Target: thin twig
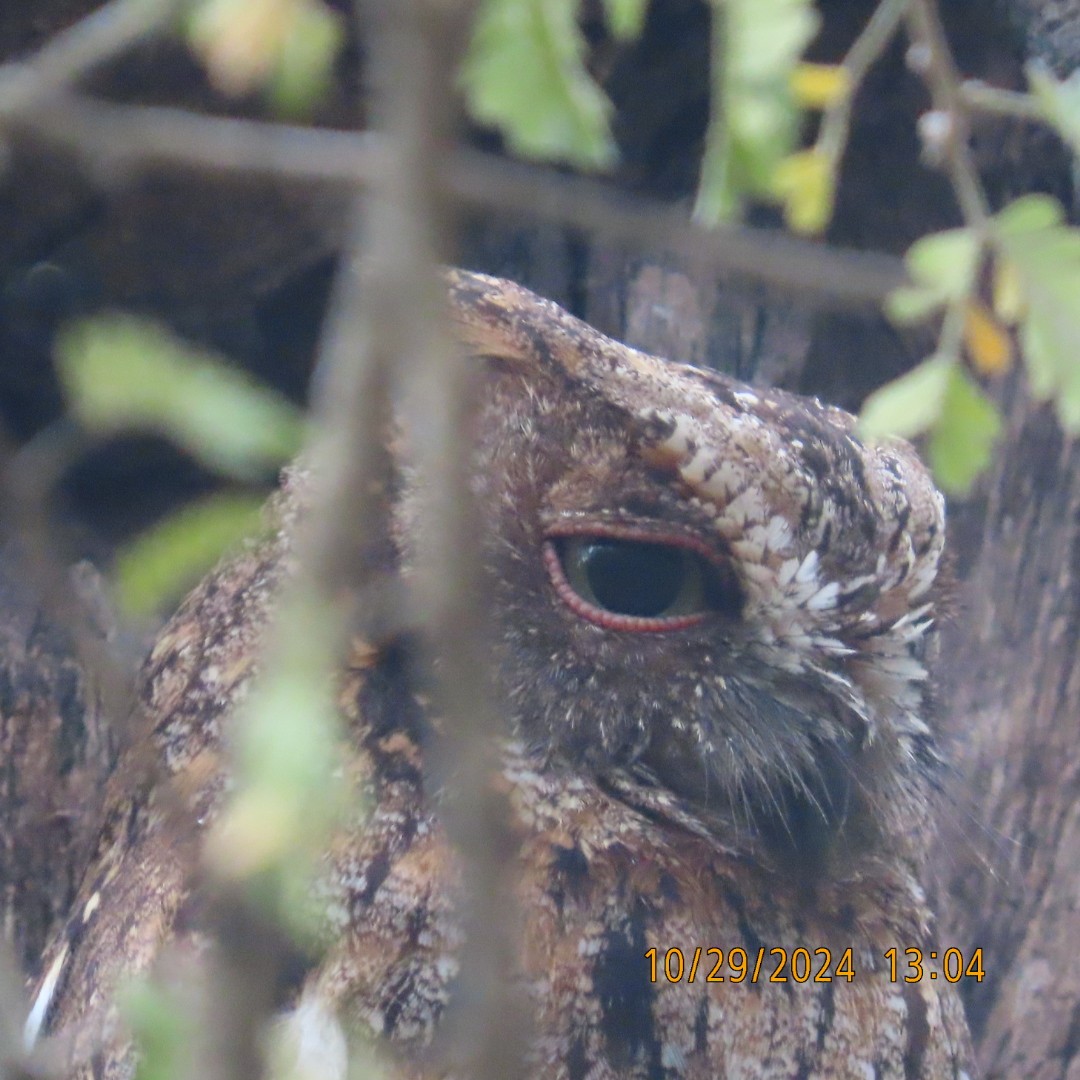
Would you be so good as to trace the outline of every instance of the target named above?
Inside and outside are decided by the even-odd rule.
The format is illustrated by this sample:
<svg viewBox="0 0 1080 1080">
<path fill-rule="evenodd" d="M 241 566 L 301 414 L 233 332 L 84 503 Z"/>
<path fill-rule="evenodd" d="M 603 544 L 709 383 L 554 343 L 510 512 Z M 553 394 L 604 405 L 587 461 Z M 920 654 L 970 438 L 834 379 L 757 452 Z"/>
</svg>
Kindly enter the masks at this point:
<svg viewBox="0 0 1080 1080">
<path fill-rule="evenodd" d="M 161 29 L 178 7 L 178 0 L 113 0 L 54 38 L 29 61 L 0 66 L 0 132 L 27 132 L 75 151 L 100 175 L 139 171 L 167 164 L 193 167 L 213 172 L 263 173 L 304 182 L 329 182 L 349 187 L 375 182 L 387 169 L 388 144 L 380 134 L 336 131 L 199 115 L 177 109 L 108 103 L 73 92 L 82 75 Z M 755 279 L 832 304 L 876 304 L 906 279 L 902 264 L 890 256 L 832 249 L 771 231 L 729 228 L 707 232 L 695 226 L 681 208 L 622 195 L 602 183 L 460 149 L 444 157 L 441 178 L 451 196 L 468 205 L 524 213 L 651 250 L 662 249 L 720 271 Z M 875 16 L 849 59 L 859 68 L 887 18 Z"/>
<path fill-rule="evenodd" d="M 971 153 L 971 109 L 965 97 L 962 79 L 954 61 L 935 0 L 912 0 L 907 15 L 908 32 L 913 43 L 920 47 L 920 71 L 929 90 L 934 110 L 945 122 L 944 134 L 935 148 L 939 152 L 941 165 L 951 184 L 965 224 L 977 241 L 981 259 L 994 241 L 995 231 L 988 200 Z M 974 273 L 966 295 L 952 299 L 947 306 L 937 342 L 936 355 L 956 361 L 961 360 L 969 309 L 976 300 L 979 288 L 979 275 Z"/>
<path fill-rule="evenodd" d="M 110 731 L 124 744 L 133 740 L 139 734 L 131 729 L 138 656 L 123 657 L 111 648 L 100 629 L 94 627 L 94 616 L 80 597 L 56 545 L 56 533 L 49 506 L 63 474 L 84 447 L 78 433 L 67 427 L 63 432 L 51 429 L 17 451 L 7 435 L 0 431 L 0 511 L 22 543 L 21 564 L 48 617 L 68 635 L 76 658 L 90 677 L 90 682 L 99 699 Z"/>
<path fill-rule="evenodd" d="M 933 0 L 913 0 L 907 12 L 907 22 L 912 41 L 924 46 L 926 59 L 924 77 L 930 92 L 934 109 L 947 119 L 950 129 L 944 141 L 942 162 L 960 206 L 965 222 L 980 233 L 985 233 L 990 215 L 988 204 L 970 149 L 970 116 L 960 88 L 962 81 L 952 56 L 937 7 Z"/>
<path fill-rule="evenodd" d="M 980 80 L 967 79 L 960 86 L 961 99 L 967 107 L 998 117 L 1009 117 L 1047 124 L 1046 109 L 1031 94 L 994 87 Z"/>
<path fill-rule="evenodd" d="M 870 69 L 882 55 L 892 40 L 909 7 L 910 0 L 884 0 L 875 9 L 869 21 L 850 48 L 840 65 L 846 73 L 848 85 L 844 94 L 824 112 L 817 142 L 819 149 L 836 165 L 841 160 L 850 134 L 852 108 L 859 89 Z"/>
</svg>

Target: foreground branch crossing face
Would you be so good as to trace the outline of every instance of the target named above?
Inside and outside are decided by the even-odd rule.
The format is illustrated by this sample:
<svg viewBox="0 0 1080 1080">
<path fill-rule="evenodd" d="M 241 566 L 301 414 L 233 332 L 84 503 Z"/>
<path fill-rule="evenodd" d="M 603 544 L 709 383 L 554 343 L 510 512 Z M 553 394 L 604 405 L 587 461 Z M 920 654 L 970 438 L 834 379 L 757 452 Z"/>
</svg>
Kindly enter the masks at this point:
<svg viewBox="0 0 1080 1080">
<path fill-rule="evenodd" d="M 472 486 L 480 505 L 492 676 L 506 724 L 501 770 L 490 781 L 511 805 L 518 950 L 512 979 L 532 1009 L 526 1072 L 532 1078 L 690 1077 L 917 1080 L 964 1076 L 970 1051 L 956 983 L 982 976 L 981 959 L 936 940 L 924 893 L 940 761 L 926 705 L 937 573 L 944 540 L 943 501 L 907 443 L 861 444 L 846 412 L 632 351 L 511 283 L 454 271 L 447 278 L 457 338 L 483 369 Z M 133 1048 L 112 999 L 117 987 L 140 971 L 178 972 L 209 951 L 193 875 L 204 831 L 226 796 L 221 742 L 231 711 L 251 679 L 258 641 L 290 562 L 291 535 L 310 481 L 296 469 L 276 502 L 278 534 L 224 566 L 195 591 L 161 634 L 145 666 L 142 695 L 162 764 L 156 780 L 117 786 L 106 830 L 69 926 L 46 958 L 28 1033 L 74 1032 L 75 1076 L 131 1076 Z M 344 830 L 325 854 L 316 899 L 333 943 L 323 957 L 280 991 L 283 1021 L 326 1080 L 343 1075 L 353 1034 L 389 1045 L 402 1076 L 446 1075 L 436 1039 L 467 949 L 460 875 L 425 765 L 440 732 L 417 680 L 412 633 L 388 641 L 355 641 L 338 686 L 339 705 L 372 810 L 364 827 Z M 417 494 L 404 467 L 380 573 L 409 571 Z M 408 431 L 394 449 L 408 456 Z"/>
</svg>

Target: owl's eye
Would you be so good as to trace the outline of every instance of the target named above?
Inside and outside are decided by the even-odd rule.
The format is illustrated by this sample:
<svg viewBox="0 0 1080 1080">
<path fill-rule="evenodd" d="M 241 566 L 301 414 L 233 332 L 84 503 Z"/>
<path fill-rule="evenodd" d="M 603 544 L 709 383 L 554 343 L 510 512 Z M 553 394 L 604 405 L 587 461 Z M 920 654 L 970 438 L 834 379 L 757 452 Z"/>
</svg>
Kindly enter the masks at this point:
<svg viewBox="0 0 1080 1080">
<path fill-rule="evenodd" d="M 576 613 L 605 628 L 646 631 L 678 629 L 698 623 L 712 610 L 736 613 L 742 602 L 737 583 L 711 560 L 684 545 L 604 536 L 555 536 L 545 544 L 544 559 L 560 598 Z"/>
</svg>

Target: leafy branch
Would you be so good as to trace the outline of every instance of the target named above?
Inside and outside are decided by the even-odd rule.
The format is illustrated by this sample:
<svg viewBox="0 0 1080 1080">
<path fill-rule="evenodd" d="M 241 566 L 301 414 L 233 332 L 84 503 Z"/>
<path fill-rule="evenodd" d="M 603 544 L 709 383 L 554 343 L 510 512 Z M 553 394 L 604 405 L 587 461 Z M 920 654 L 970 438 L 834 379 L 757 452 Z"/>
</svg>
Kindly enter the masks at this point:
<svg viewBox="0 0 1080 1080">
<path fill-rule="evenodd" d="M 777 167 L 774 186 L 784 203 L 786 221 L 796 232 L 816 234 L 824 230 L 832 216 L 838 175 L 850 133 L 853 102 L 860 86 L 873 65 L 882 55 L 898 29 L 906 7 L 906 0 L 883 0 L 839 66 L 800 63 L 791 74 L 796 98 L 804 107 L 820 107 L 823 111 L 817 139 L 811 148 L 791 155 Z"/>
<path fill-rule="evenodd" d="M 1080 155 L 1080 73 L 1062 84 L 1038 66 L 1029 67 L 1030 94 L 1002 91 L 960 77 L 934 0 L 882 0 L 839 65 L 809 64 L 800 59 L 818 24 L 810 2 L 778 0 L 769 3 L 717 0 L 712 4 L 712 105 L 695 216 L 710 225 L 739 216 L 748 198 L 779 200 L 793 231 L 814 235 L 829 225 L 858 89 L 902 26 L 909 39 L 908 63 L 925 81 L 933 103 L 917 124 L 927 160 L 941 168 L 950 182 L 965 226 L 919 240 L 905 259 L 912 280 L 889 297 L 885 310 L 899 323 L 941 317 L 937 348 L 924 365 L 869 398 L 860 425 L 865 436 L 927 434 L 929 458 L 941 485 L 952 492 L 965 492 L 987 463 L 1001 424 L 997 410 L 977 380 L 1006 371 L 1013 364 L 1015 333 L 1034 394 L 1052 400 L 1065 430 L 1080 431 L 1080 374 L 1072 353 L 1080 336 L 1080 239 L 1051 200 L 1020 200 L 993 216 L 970 150 L 973 112 L 1040 122 L 1051 127 Z M 515 125 L 527 126 L 544 107 L 539 99 L 523 100 L 518 114 L 476 108 L 476 95 L 499 99 L 508 92 L 497 63 L 472 73 L 473 109 L 481 119 L 493 119 L 525 151 L 594 166 L 609 164 L 613 149 L 601 120 L 607 108 L 594 112 L 590 153 L 570 142 L 543 147 L 515 137 Z M 795 149 L 800 108 L 822 110 L 817 137 L 808 149 Z M 524 6 L 523 0 L 490 0 L 482 7 L 507 12 Z M 516 53 L 542 50 L 527 34 L 513 39 Z M 992 299 L 984 300 L 979 289 L 987 266 L 994 283 Z M 483 45 L 490 59 L 503 46 L 490 32 Z M 577 52 L 574 78 L 589 81 Z"/>
<path fill-rule="evenodd" d="M 992 215 L 969 146 L 972 112 L 1041 121 L 1054 128 L 1080 155 L 1080 83 L 1059 84 L 1037 67 L 1029 68 L 1032 93 L 1005 92 L 962 80 L 952 58 L 933 0 L 911 0 L 906 15 L 912 45 L 908 61 L 924 78 L 931 92 L 932 108 L 918 123 L 927 158 L 939 164 L 949 179 L 965 224 L 962 228 L 921 238 L 909 251 L 905 259 L 914 284 L 897 290 L 886 303 L 886 311 L 900 324 L 942 316 L 936 351 L 916 369 L 876 392 L 866 402 L 861 420 L 863 434 L 928 435 L 928 455 L 943 488 L 965 493 L 987 465 L 1002 423 L 997 408 L 973 376 L 996 377 L 1014 364 L 1013 335 L 1017 336 L 1031 391 L 1039 400 L 1051 400 L 1066 433 L 1080 432 L 1080 370 L 1074 351 L 1080 336 L 1080 231 L 1065 224 L 1065 212 L 1055 200 L 1044 196 L 1024 196 Z M 984 298 L 982 284 L 988 271 L 991 297 Z"/>
</svg>

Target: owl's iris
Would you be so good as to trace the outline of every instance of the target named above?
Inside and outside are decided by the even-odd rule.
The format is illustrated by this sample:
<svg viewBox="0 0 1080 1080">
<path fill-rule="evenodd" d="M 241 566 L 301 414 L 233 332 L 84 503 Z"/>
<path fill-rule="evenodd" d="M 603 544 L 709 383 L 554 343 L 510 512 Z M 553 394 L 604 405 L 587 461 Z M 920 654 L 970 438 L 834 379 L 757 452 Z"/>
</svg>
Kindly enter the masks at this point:
<svg viewBox="0 0 1080 1080">
<path fill-rule="evenodd" d="M 615 614 L 645 618 L 660 618 L 691 614 L 707 608 L 702 558 L 685 549 L 657 543 L 633 542 L 602 538 L 568 539 L 563 550 L 563 566 L 569 582 L 583 599 Z"/>
<path fill-rule="evenodd" d="M 743 593 L 733 568 L 721 560 L 705 554 L 695 543 L 683 540 L 667 542 L 645 538 L 625 538 L 606 534 L 556 535 L 545 542 L 543 557 L 557 595 L 575 614 L 605 629 L 629 632 L 653 632 L 683 629 L 699 624 L 713 612 L 738 619 L 743 605 Z"/>
</svg>

